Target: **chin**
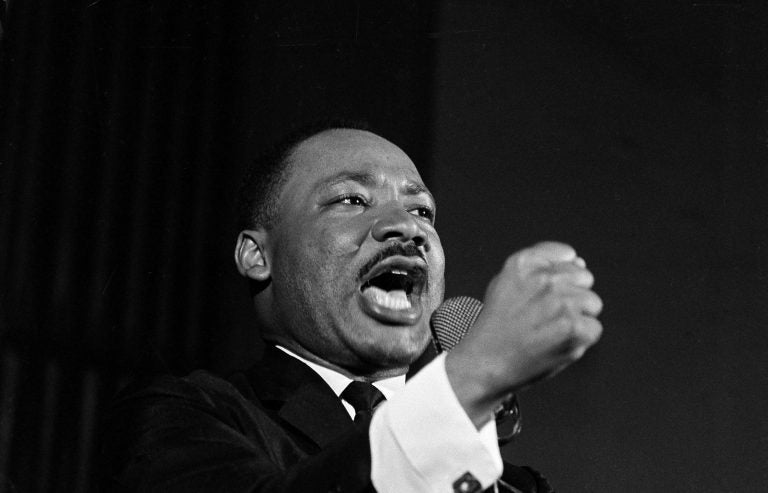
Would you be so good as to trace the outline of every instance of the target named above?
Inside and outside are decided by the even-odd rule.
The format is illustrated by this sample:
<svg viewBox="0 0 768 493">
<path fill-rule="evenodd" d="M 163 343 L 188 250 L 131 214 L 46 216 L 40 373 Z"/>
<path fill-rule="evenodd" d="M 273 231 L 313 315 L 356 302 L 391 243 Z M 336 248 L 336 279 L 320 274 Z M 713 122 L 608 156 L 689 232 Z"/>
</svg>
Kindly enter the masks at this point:
<svg viewBox="0 0 768 493">
<path fill-rule="evenodd" d="M 419 358 L 425 350 L 430 341 L 430 331 L 425 329 L 414 332 L 409 332 L 406 337 L 401 337 L 387 338 L 383 340 L 374 341 L 365 351 L 368 356 L 367 360 L 381 368 L 406 368 Z"/>
</svg>

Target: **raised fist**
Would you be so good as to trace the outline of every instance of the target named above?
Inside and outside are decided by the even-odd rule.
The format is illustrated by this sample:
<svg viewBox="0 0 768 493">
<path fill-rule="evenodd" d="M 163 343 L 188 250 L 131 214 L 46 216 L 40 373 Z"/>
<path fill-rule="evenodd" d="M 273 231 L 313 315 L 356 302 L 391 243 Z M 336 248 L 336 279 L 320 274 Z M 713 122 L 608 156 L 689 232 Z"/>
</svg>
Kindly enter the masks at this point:
<svg viewBox="0 0 768 493">
<path fill-rule="evenodd" d="M 585 263 L 570 246 L 560 243 L 544 242 L 508 257 L 501 271 L 492 279 L 487 289 L 483 308 L 472 329 L 446 358 L 446 371 L 458 398 L 476 425 L 481 424 L 498 402 L 510 393 L 543 378 L 553 375 L 581 357 L 587 349 L 599 339 L 603 328 L 596 318 L 602 308 L 602 300 L 591 290 L 594 280 Z"/>
</svg>

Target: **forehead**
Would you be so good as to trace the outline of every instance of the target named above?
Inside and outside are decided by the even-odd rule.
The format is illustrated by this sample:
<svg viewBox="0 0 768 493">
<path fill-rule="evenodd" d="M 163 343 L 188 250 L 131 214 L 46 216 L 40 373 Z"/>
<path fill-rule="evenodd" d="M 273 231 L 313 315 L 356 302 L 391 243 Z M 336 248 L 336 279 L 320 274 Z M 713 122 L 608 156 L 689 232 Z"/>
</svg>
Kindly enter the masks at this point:
<svg viewBox="0 0 768 493">
<path fill-rule="evenodd" d="M 425 187 L 415 166 L 408 156 L 396 145 L 370 132 L 348 129 L 334 129 L 317 134 L 298 145 L 291 155 L 286 188 L 312 189 L 318 186 L 332 184 L 336 178 L 342 179 L 346 176 L 367 175 L 377 183 L 391 182 L 404 187 Z"/>
</svg>

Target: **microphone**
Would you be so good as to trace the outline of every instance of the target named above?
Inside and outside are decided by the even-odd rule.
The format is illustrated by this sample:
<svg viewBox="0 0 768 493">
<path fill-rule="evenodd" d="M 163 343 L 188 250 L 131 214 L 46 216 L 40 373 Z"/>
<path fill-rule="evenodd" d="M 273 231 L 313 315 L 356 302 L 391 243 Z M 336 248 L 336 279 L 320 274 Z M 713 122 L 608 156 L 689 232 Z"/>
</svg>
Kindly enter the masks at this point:
<svg viewBox="0 0 768 493">
<path fill-rule="evenodd" d="M 433 336 L 433 342 L 438 354 L 452 350 L 463 338 L 474 324 L 483 306 L 482 302 L 474 298 L 466 296 L 458 296 L 444 301 L 433 313 L 430 319 L 430 326 Z M 499 444 L 503 445 L 508 443 L 520 434 L 522 430 L 521 414 L 516 395 L 512 392 L 495 411 Z"/>
<path fill-rule="evenodd" d="M 430 318 L 430 327 L 432 331 L 435 344 L 438 353 L 451 350 L 455 345 L 459 343 L 475 322 L 483 306 L 482 302 L 474 298 L 466 296 L 460 296 L 445 300 L 435 311 Z"/>
</svg>

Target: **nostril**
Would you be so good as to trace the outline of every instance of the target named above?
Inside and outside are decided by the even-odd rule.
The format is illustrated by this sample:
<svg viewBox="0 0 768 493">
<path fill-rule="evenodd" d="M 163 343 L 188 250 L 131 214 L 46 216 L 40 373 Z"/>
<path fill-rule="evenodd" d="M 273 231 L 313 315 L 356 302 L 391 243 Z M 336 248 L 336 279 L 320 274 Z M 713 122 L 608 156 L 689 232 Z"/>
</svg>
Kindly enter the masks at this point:
<svg viewBox="0 0 768 493">
<path fill-rule="evenodd" d="M 410 235 L 406 234 L 399 230 L 391 230 L 379 235 L 374 235 L 378 241 L 395 240 L 406 241 L 410 242 L 415 246 L 419 248 L 424 248 L 425 252 L 430 250 L 430 247 L 425 236 L 421 234 Z"/>
<path fill-rule="evenodd" d="M 395 208 L 393 207 L 384 212 L 373 221 L 371 232 L 373 237 L 379 241 L 383 241 L 395 239 L 403 241 L 412 241 L 419 246 L 425 245 L 427 239 L 416 218 L 409 212 L 399 207 Z"/>
</svg>

